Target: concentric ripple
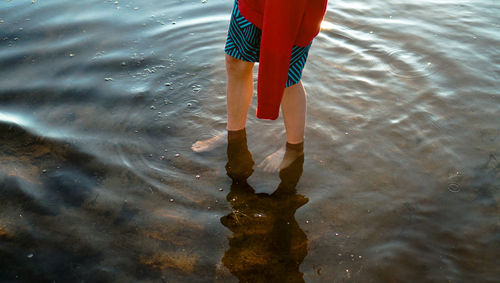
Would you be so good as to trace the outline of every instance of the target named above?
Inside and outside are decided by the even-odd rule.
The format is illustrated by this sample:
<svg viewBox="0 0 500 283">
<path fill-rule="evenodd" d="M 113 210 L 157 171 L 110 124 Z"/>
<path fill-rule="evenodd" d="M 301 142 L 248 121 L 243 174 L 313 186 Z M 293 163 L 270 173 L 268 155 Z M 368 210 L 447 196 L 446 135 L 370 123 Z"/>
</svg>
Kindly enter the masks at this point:
<svg viewBox="0 0 500 283">
<path fill-rule="evenodd" d="M 397 50 L 388 54 L 389 58 L 389 71 L 393 74 L 399 77 L 408 78 L 416 78 L 427 77 L 433 74 L 436 70 L 431 57 L 424 54 L 420 54 L 406 50 Z"/>
</svg>

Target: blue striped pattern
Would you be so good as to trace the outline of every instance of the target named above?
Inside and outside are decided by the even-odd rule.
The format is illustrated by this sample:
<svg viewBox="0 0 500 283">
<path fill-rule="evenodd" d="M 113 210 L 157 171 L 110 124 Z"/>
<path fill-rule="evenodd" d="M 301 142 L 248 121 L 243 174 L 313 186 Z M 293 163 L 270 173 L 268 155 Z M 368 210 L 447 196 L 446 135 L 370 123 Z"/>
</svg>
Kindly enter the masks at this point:
<svg viewBox="0 0 500 283">
<path fill-rule="evenodd" d="M 260 50 L 261 30 L 257 27 L 245 19 L 240 13 L 238 7 L 238 1 L 236 0 L 234 4 L 233 11 L 231 17 L 229 30 L 225 48 L 225 52 L 232 57 L 242 60 L 252 62 L 259 62 Z"/>
<path fill-rule="evenodd" d="M 289 64 L 288 77 L 286 87 L 288 87 L 298 83 L 301 79 L 303 69 L 305 65 L 308 54 L 311 44 L 305 47 L 293 46 L 291 59 Z"/>
<path fill-rule="evenodd" d="M 237 59 L 250 62 L 258 62 L 260 55 L 261 30 L 257 27 L 245 19 L 240 13 L 238 7 L 238 0 L 235 0 L 225 47 L 225 52 L 229 55 Z M 305 65 L 308 54 L 311 44 L 305 47 L 294 46 L 292 50 L 292 54 L 290 62 L 286 87 L 291 86 L 301 81 L 302 71 Z"/>
</svg>

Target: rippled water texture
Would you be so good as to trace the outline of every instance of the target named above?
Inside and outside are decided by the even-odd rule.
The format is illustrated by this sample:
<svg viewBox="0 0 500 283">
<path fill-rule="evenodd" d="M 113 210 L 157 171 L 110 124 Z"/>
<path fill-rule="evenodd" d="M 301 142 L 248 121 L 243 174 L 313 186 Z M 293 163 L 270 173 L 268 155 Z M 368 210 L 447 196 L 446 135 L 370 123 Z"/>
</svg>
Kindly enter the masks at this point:
<svg viewBox="0 0 500 283">
<path fill-rule="evenodd" d="M 308 120 L 304 158 L 286 173 L 265 173 L 255 165 L 247 181 L 232 181 L 225 166 L 229 156 L 237 164 L 258 164 L 285 142 L 282 121 L 258 121 L 254 116 L 255 100 L 247 126 L 248 152 L 232 155 L 224 147 L 202 154 L 191 152 L 190 145 L 225 128 L 225 75 L 223 50 L 232 0 L 107 1 L 7 0 L 0 2 L 0 282 L 271 282 L 498 282 L 500 278 L 500 92 L 500 2 L 495 0 L 331 1 L 320 35 L 314 41 L 303 78 L 308 94 Z"/>
</svg>

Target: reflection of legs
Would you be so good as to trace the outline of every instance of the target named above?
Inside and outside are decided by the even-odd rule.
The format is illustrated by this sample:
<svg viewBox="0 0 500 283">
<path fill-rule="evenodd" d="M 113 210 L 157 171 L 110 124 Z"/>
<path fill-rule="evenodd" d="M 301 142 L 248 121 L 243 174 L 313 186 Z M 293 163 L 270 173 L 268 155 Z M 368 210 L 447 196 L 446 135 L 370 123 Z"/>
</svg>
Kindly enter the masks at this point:
<svg viewBox="0 0 500 283">
<path fill-rule="evenodd" d="M 228 117 L 227 126 L 227 130 L 232 131 L 240 130 L 245 128 L 247 116 L 253 93 L 253 69 L 254 63 L 236 59 L 226 54 L 227 87 L 227 113 Z"/>
<path fill-rule="evenodd" d="M 253 67 L 254 63 L 236 59 L 226 54 L 227 88 L 227 114 L 228 118 L 227 125 L 227 130 L 232 131 L 240 130 L 244 128 L 246 123 L 247 115 L 250 105 L 253 93 Z M 208 151 L 224 144 L 227 140 L 227 132 L 225 131 L 212 138 L 195 142 L 191 147 L 193 151 L 198 152 Z"/>
</svg>

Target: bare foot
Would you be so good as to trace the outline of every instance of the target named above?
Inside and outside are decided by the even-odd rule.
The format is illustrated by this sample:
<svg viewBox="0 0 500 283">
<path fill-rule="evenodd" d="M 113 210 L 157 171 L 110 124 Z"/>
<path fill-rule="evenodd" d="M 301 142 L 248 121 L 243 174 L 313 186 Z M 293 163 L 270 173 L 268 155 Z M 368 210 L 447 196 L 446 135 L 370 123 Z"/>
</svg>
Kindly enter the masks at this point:
<svg viewBox="0 0 500 283">
<path fill-rule="evenodd" d="M 227 143 L 227 131 L 224 131 L 209 139 L 195 142 L 192 146 L 191 149 L 196 152 L 204 152 L 212 150 Z"/>
<path fill-rule="evenodd" d="M 280 169 L 280 165 L 283 159 L 285 152 L 285 146 L 284 146 L 279 149 L 265 158 L 262 162 L 259 163 L 257 167 L 261 169 L 266 172 L 278 172 Z"/>
<path fill-rule="evenodd" d="M 280 171 L 285 169 L 287 168 L 300 157 L 302 156 L 302 158 L 304 154 L 303 150 L 299 150 L 299 151 L 291 149 L 287 149 L 285 152 L 283 159 L 280 165 Z"/>
</svg>

